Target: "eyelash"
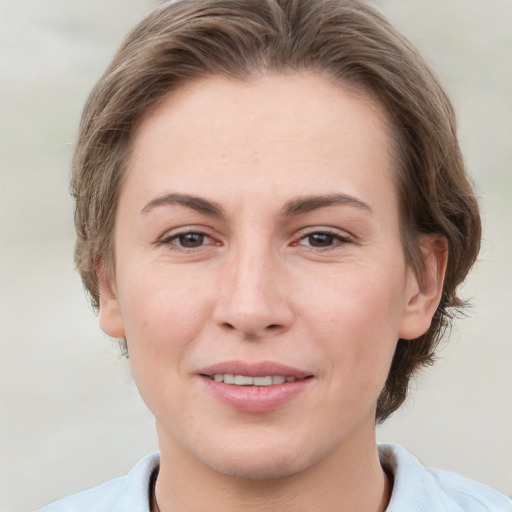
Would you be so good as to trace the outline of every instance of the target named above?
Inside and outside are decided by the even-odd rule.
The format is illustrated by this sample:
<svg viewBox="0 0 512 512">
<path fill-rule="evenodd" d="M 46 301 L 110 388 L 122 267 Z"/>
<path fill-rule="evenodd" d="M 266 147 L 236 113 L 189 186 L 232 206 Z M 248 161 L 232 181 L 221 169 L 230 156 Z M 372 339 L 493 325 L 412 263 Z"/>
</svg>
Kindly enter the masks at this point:
<svg viewBox="0 0 512 512">
<path fill-rule="evenodd" d="M 301 246 L 305 247 L 309 250 L 316 251 L 326 251 L 347 243 L 353 242 L 350 237 L 341 234 L 333 230 L 325 229 L 319 229 L 303 234 L 298 239 L 298 240 L 292 243 L 292 246 Z M 188 252 L 200 249 L 207 245 L 218 245 L 209 235 L 199 230 L 188 229 L 189 230 L 172 234 L 161 240 L 159 244 L 167 246 L 176 251 L 184 252 Z M 199 239 L 199 245 L 188 247 L 183 245 L 186 236 L 194 236 Z M 322 238 L 329 243 L 323 246 L 319 245 L 316 246 L 312 244 L 312 237 L 317 237 Z M 309 244 L 301 243 L 309 239 Z M 210 240 L 206 244 L 205 240 Z"/>
<path fill-rule="evenodd" d="M 205 233 L 198 230 L 193 230 L 191 229 L 186 231 L 173 234 L 166 237 L 161 240 L 159 244 L 167 246 L 176 251 L 187 252 L 195 250 L 203 247 L 206 245 L 216 244 L 211 237 Z M 200 245 L 192 247 L 187 247 L 182 245 L 184 238 L 191 235 L 201 238 Z M 205 238 L 211 241 L 210 243 L 206 244 L 204 242 Z"/>
<path fill-rule="evenodd" d="M 351 238 L 347 235 L 343 235 L 333 230 L 325 229 L 319 229 L 307 233 L 302 235 L 293 245 L 303 245 L 309 249 L 307 250 L 323 251 L 332 249 L 341 245 L 346 244 L 352 242 Z M 301 242 L 305 240 L 315 236 L 325 237 L 331 240 L 330 241 L 329 245 L 323 246 L 317 246 L 311 245 L 311 239 L 309 244 L 301 244 Z"/>
</svg>

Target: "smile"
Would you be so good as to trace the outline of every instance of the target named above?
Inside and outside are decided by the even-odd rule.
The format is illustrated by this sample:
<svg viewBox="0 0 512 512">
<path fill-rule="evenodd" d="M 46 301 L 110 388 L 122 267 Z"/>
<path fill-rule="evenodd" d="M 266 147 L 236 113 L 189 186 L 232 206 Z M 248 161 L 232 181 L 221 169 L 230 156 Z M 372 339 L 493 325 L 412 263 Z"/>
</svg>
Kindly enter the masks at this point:
<svg viewBox="0 0 512 512">
<path fill-rule="evenodd" d="M 196 373 L 201 379 L 207 393 L 217 401 L 231 409 L 251 413 L 266 413 L 283 407 L 299 396 L 314 388 L 317 379 L 310 371 L 271 361 L 250 362 L 239 360 L 229 360 L 216 363 L 199 369 Z"/>
<path fill-rule="evenodd" d="M 295 377 L 278 375 L 262 376 L 254 376 L 227 374 L 218 373 L 213 375 L 207 375 L 210 379 L 215 381 L 238 386 L 269 386 L 283 384 L 289 382 L 294 382 L 297 380 Z"/>
</svg>

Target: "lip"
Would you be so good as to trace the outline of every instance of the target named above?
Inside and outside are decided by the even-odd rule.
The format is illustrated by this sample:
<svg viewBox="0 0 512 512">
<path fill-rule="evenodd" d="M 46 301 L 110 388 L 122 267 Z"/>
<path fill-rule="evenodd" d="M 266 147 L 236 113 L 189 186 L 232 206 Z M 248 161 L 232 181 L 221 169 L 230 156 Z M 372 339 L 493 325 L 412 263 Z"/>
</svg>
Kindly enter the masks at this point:
<svg viewBox="0 0 512 512">
<path fill-rule="evenodd" d="M 232 360 L 219 363 L 200 369 L 197 373 L 201 375 L 228 374 L 244 375 L 253 377 L 271 375 L 281 375 L 287 377 L 293 377 L 297 379 L 303 379 L 312 376 L 312 373 L 275 362 L 265 361 L 250 363 L 239 360 Z"/>
<path fill-rule="evenodd" d="M 209 394 L 223 404 L 231 408 L 242 412 L 257 413 L 271 412 L 284 406 L 300 394 L 306 391 L 314 382 L 314 375 L 306 371 L 278 363 L 267 361 L 252 363 L 237 360 L 218 363 L 201 369 L 197 373 Z M 294 377 L 296 381 L 268 386 L 240 386 L 213 381 L 211 376 L 216 374 L 223 374 L 244 375 L 253 377 L 275 375 L 287 377 Z"/>
</svg>

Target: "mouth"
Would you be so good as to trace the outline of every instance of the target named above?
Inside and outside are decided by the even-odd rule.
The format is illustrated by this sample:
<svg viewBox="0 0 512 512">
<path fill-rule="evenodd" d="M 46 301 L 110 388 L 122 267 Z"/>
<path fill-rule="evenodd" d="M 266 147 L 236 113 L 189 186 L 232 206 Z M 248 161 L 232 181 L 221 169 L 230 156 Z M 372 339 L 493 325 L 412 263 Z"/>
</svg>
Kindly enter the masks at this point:
<svg viewBox="0 0 512 512">
<path fill-rule="evenodd" d="M 248 363 L 241 361 L 228 361 L 201 369 L 198 373 L 206 386 L 206 390 L 215 398 L 223 404 L 235 410 L 252 413 L 260 413 L 269 412 L 280 408 L 292 402 L 296 397 L 301 396 L 314 386 L 315 376 L 306 371 L 273 362 Z"/>
<path fill-rule="evenodd" d="M 218 373 L 211 375 L 202 374 L 202 376 L 206 377 L 216 382 L 238 386 L 254 386 L 263 387 L 294 382 L 301 379 L 291 376 L 276 375 L 256 376 L 234 374 L 224 373 L 226 374 Z M 308 376 L 304 378 L 312 378 Z"/>
<path fill-rule="evenodd" d="M 269 386 L 290 383 L 313 377 L 311 373 L 303 370 L 278 363 L 269 361 L 253 362 L 247 362 L 239 360 L 232 360 L 219 363 L 203 368 L 198 372 L 200 376 L 208 378 L 218 383 L 240 386 Z"/>
</svg>

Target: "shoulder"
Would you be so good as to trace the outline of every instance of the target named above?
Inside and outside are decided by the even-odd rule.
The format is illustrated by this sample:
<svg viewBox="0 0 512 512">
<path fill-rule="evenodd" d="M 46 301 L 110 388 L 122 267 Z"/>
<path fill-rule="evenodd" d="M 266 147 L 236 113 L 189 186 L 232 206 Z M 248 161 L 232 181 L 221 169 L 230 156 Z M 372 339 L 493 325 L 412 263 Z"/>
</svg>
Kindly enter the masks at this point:
<svg viewBox="0 0 512 512">
<path fill-rule="evenodd" d="M 473 511 L 512 512 L 512 500 L 488 486 L 453 473 L 447 471 L 435 470 L 428 470 L 433 479 L 446 495 L 456 502 L 461 505 L 462 510 Z"/>
<path fill-rule="evenodd" d="M 399 445 L 386 444 L 379 446 L 379 452 L 382 464 L 394 474 L 394 484 L 392 496 L 387 512 L 438 512 L 512 512 L 512 501 L 502 494 L 487 486 L 453 473 L 446 471 L 427 469 L 412 455 Z"/>
<path fill-rule="evenodd" d="M 38 510 L 37 512 L 109 512 L 113 511 L 120 512 L 149 512 L 149 500 L 150 484 L 152 476 L 159 466 L 159 455 L 155 453 L 144 458 L 134 466 L 127 476 L 115 479 L 98 486 L 69 496 L 52 503 Z"/>
</svg>

